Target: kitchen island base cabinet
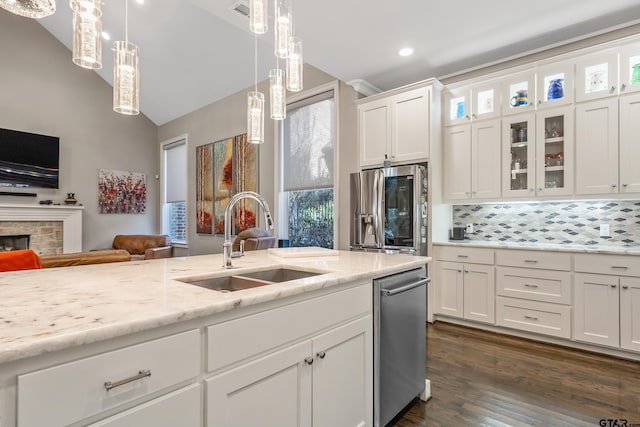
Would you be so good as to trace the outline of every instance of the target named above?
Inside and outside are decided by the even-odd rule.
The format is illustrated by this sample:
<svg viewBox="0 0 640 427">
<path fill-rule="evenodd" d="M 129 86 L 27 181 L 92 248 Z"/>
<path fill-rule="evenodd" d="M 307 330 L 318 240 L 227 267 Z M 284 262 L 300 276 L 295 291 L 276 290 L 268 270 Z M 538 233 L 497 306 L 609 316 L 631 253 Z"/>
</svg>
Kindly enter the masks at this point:
<svg viewBox="0 0 640 427">
<path fill-rule="evenodd" d="M 372 386 L 371 382 L 372 362 L 372 319 L 370 315 L 334 329 L 310 339 L 275 352 L 206 380 L 207 394 L 207 426 L 226 427 L 236 426 L 240 427 L 257 425 L 285 427 L 292 426 L 337 426 L 351 427 L 372 425 Z"/>
</svg>

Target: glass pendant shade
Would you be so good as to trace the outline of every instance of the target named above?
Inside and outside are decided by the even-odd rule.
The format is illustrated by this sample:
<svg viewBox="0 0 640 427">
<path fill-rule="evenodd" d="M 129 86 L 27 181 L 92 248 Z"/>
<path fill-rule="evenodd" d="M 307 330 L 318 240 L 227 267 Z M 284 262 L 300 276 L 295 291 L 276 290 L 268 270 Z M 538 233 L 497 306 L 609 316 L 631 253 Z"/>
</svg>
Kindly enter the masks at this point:
<svg viewBox="0 0 640 427">
<path fill-rule="evenodd" d="M 286 100 L 285 77 L 285 72 L 281 69 L 273 69 L 269 71 L 270 89 L 270 117 L 274 120 L 284 120 L 286 117 Z"/>
<path fill-rule="evenodd" d="M 99 69 L 103 66 L 101 60 L 102 54 L 102 44 L 101 40 L 102 26 L 101 17 L 102 13 L 100 0 L 71 0 L 71 7 L 74 13 L 73 20 L 73 38 L 72 59 L 74 63 L 84 68 L 93 69 Z"/>
<path fill-rule="evenodd" d="M 248 93 L 247 124 L 247 138 L 250 143 L 259 144 L 264 143 L 264 96 L 261 92 L 253 91 Z"/>
<path fill-rule="evenodd" d="M 289 52 L 286 64 L 286 87 L 288 91 L 297 92 L 303 90 L 303 68 L 302 45 L 302 40 L 298 37 L 293 36 L 289 38 Z"/>
<path fill-rule="evenodd" d="M 138 68 L 139 52 L 138 46 L 124 41 L 116 41 L 114 44 L 115 57 L 114 55 L 114 75 L 113 98 L 113 108 L 115 112 L 128 115 L 135 115 L 139 114 L 139 72 Z"/>
<path fill-rule="evenodd" d="M 36 19 L 45 17 L 53 14 L 56 10 L 55 0 L 0 0 L 0 7 L 9 11 L 15 14 L 29 18 L 33 18 Z"/>
<path fill-rule="evenodd" d="M 252 33 L 259 34 L 265 34 L 268 30 L 268 0 L 250 0 L 250 13 L 249 17 L 250 21 L 250 29 Z"/>
<path fill-rule="evenodd" d="M 276 3 L 275 26 L 274 30 L 275 44 L 275 56 L 284 59 L 288 57 L 288 48 L 289 38 L 291 37 L 292 19 L 289 9 L 286 5 Z"/>
</svg>

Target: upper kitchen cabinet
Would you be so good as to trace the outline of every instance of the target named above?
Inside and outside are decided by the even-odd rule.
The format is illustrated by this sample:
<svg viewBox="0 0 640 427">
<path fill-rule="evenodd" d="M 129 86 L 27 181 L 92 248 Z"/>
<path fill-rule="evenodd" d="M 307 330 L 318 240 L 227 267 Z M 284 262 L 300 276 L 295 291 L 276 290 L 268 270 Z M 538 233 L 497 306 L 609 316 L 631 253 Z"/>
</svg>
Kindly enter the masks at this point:
<svg viewBox="0 0 640 427">
<path fill-rule="evenodd" d="M 620 94 L 622 94 L 640 91 L 640 43 L 634 43 L 622 46 L 620 53 Z"/>
<path fill-rule="evenodd" d="M 618 95 L 618 51 L 611 49 L 606 51 L 591 55 L 586 56 L 577 61 L 575 66 L 576 74 L 576 86 L 575 91 L 576 101 L 578 102 Z"/>
<path fill-rule="evenodd" d="M 563 107 L 536 112 L 536 196 L 550 196 L 569 195 L 573 193 L 574 137 L 574 124 L 573 107 Z"/>
<path fill-rule="evenodd" d="M 573 102 L 573 92 L 574 88 L 573 79 L 573 62 L 560 62 L 541 67 L 536 70 L 537 78 L 537 96 L 538 108 L 543 108 L 569 104 Z"/>
<path fill-rule="evenodd" d="M 502 107 L 502 113 L 505 115 L 532 111 L 535 107 L 535 71 L 528 71 L 507 76 L 502 79 L 502 92 L 503 96 Z"/>
<path fill-rule="evenodd" d="M 451 125 L 467 123 L 473 120 L 479 120 L 499 117 L 501 113 L 501 86 L 500 82 L 494 81 L 490 81 L 457 88 L 448 88 L 444 96 L 444 119 L 445 125 Z"/>
<path fill-rule="evenodd" d="M 449 127 L 445 130 L 443 171 L 444 191 L 444 199 L 449 200 L 473 200 L 496 199 L 500 197 L 501 190 L 500 181 L 501 139 L 500 120 L 491 120 L 472 124 Z"/>
<path fill-rule="evenodd" d="M 382 166 L 386 159 L 394 164 L 422 162 L 429 160 L 432 125 L 440 121 L 432 119 L 432 99 L 436 98 L 439 104 L 440 83 L 433 79 L 411 88 L 399 90 L 377 95 L 357 101 L 360 157 L 360 168 Z"/>
<path fill-rule="evenodd" d="M 531 111 L 529 113 L 505 117 L 502 121 L 503 164 L 502 191 L 503 197 L 530 197 L 535 195 L 536 146 L 535 129 L 535 112 Z"/>
</svg>

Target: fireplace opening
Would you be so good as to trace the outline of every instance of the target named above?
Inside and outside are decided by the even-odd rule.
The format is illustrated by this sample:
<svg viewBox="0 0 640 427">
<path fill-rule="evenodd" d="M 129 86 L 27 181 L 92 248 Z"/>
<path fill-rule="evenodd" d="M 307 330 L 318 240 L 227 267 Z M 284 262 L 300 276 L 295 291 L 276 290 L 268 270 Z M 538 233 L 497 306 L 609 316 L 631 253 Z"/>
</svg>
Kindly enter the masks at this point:
<svg viewBox="0 0 640 427">
<path fill-rule="evenodd" d="M 30 235 L 0 235 L 0 251 L 8 251 L 29 249 Z"/>
</svg>

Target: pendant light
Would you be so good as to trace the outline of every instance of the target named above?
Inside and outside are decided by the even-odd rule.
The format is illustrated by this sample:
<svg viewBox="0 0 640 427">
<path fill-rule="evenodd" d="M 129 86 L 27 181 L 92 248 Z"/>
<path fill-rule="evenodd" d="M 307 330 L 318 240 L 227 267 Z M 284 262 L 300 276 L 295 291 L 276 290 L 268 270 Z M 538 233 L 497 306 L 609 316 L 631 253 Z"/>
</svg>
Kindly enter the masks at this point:
<svg viewBox="0 0 640 427">
<path fill-rule="evenodd" d="M 138 67 L 139 49 L 136 45 L 128 42 L 128 0 L 125 0 L 125 41 L 118 41 L 114 42 L 114 74 L 113 97 L 113 108 L 115 112 L 127 115 L 135 115 L 139 114 L 139 71 Z"/>
<path fill-rule="evenodd" d="M 286 100 L 285 77 L 285 73 L 283 69 L 277 68 L 269 71 L 270 89 L 270 117 L 274 120 L 284 120 L 286 117 Z"/>
<path fill-rule="evenodd" d="M 52 15 L 56 10 L 56 5 L 55 0 L 0 0 L 0 7 L 13 13 L 24 17 L 37 19 Z"/>
<path fill-rule="evenodd" d="M 303 91 L 303 68 L 302 45 L 302 39 L 295 36 L 289 37 L 289 50 L 286 65 L 286 89 L 293 92 Z"/>
<path fill-rule="evenodd" d="M 102 44 L 101 40 L 102 26 L 101 18 L 102 14 L 101 6 L 102 4 L 101 0 L 70 0 L 70 6 L 73 11 L 73 37 L 72 58 L 73 62 L 81 67 L 91 69 L 99 69 L 103 66 L 101 60 L 102 54 Z"/>
<path fill-rule="evenodd" d="M 250 30 L 255 34 L 265 34 L 268 30 L 268 0 L 250 0 L 250 12 L 249 16 L 250 24 Z"/>
<path fill-rule="evenodd" d="M 257 90 L 257 34 L 254 38 L 254 91 L 249 92 L 247 100 L 247 138 L 250 143 L 259 144 L 264 143 L 264 94 Z"/>
<path fill-rule="evenodd" d="M 292 19 L 289 7 L 284 2 L 284 0 L 275 0 L 275 16 L 274 35 L 275 55 L 277 58 L 286 59 L 288 55 L 288 47 L 289 39 L 292 34 Z"/>
</svg>

